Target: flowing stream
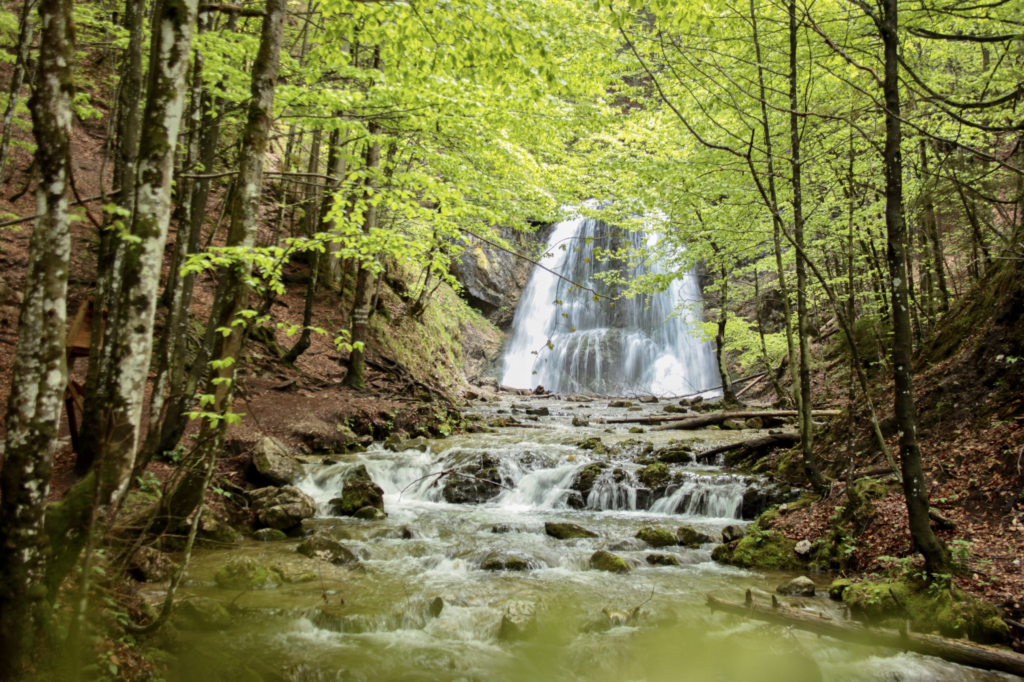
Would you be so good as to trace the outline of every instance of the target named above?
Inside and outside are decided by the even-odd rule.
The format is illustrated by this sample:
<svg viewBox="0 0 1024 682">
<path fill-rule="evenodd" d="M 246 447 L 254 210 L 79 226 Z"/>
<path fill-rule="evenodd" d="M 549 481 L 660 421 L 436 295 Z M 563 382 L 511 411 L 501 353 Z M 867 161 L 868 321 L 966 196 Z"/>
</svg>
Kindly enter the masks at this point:
<svg viewBox="0 0 1024 682">
<path fill-rule="evenodd" d="M 712 612 L 703 605 L 706 593 L 740 601 L 748 587 L 762 601 L 794 574 L 750 572 L 711 562 L 712 543 L 693 549 L 677 546 L 654 549 L 634 537 L 641 527 L 653 526 L 674 532 L 682 524 L 715 536 L 724 526 L 738 523 L 745 480 L 716 466 L 672 465 L 673 483 L 656 501 L 634 479 L 647 442 L 659 447 L 676 438 L 702 448 L 751 435 L 725 431 L 627 433 L 628 424 L 607 427 L 594 419 L 659 413 L 660 405 L 645 406 L 641 413 L 609 408 L 606 402 L 576 403 L 554 399 L 516 398 L 474 410 L 485 418 L 514 416 L 535 429 L 509 428 L 433 441 L 430 451 L 396 453 L 375 448 L 363 454 L 335 456 L 310 465 L 300 486 L 318 501 L 319 514 L 305 523 L 306 529 L 331 532 L 361 558 L 356 566 L 339 566 L 295 553 L 298 539 L 267 543 L 246 540 L 231 548 L 197 550 L 181 595 L 215 598 L 237 613 L 230 628 L 213 632 L 181 632 L 189 680 L 202 680 L 208 672 L 226 664 L 244 680 L 248 669 L 259 670 L 263 680 L 420 680 L 424 681 L 615 680 L 1009 680 L 914 654 L 851 645 Z M 340 495 L 347 474 L 361 464 L 385 491 L 386 520 L 374 521 L 331 517 L 329 499 Z M 447 478 L 423 477 L 487 457 L 506 488 L 480 504 L 453 504 L 444 499 Z M 252 557 L 267 566 L 316 579 L 252 591 L 220 589 L 213 580 L 217 570 L 236 557 Z M 812 574 L 822 596 L 783 601 L 845 619 L 839 606 L 822 595 L 832 577 Z M 590 569 L 590 554 L 599 548 L 614 551 L 633 567 L 626 575 Z M 572 480 L 583 467 L 606 462 L 587 497 L 570 506 Z M 545 534 L 544 522 L 574 522 L 598 534 L 596 538 L 558 540 Z M 512 640 L 501 631 L 503 616 L 532 610 L 534 631 Z M 522 557 L 530 570 L 483 571 L 480 564 L 494 551 Z M 575 443 L 591 436 L 618 447 L 610 455 L 582 449 Z M 679 566 L 652 566 L 645 558 L 652 553 L 675 556 Z M 533 421 L 519 409 L 524 401 L 552 412 Z M 165 586 L 143 585 L 143 596 L 157 603 Z M 590 427 L 572 427 L 572 416 L 591 418 Z"/>
<path fill-rule="evenodd" d="M 598 248 L 616 252 L 626 249 L 634 252 L 655 242 L 656 236 L 613 228 L 598 220 L 579 218 L 557 224 L 549 237 L 548 250 L 552 257 L 543 259 L 546 269 L 535 268 L 519 302 L 504 363 L 503 384 L 519 388 L 535 388 L 538 384 L 555 393 L 590 393 L 618 395 L 656 394 L 661 396 L 691 394 L 720 385 L 711 344 L 700 341 L 692 332 L 701 314 L 701 292 L 694 271 L 671 283 L 665 291 L 615 300 L 595 299 L 590 292 L 575 288 L 574 282 L 601 291 L 610 291 L 607 285 L 599 283 L 599 275 L 619 271 L 627 281 L 643 275 L 663 273 L 658 264 L 628 263 L 618 258 L 601 259 L 594 252 Z"/>
</svg>

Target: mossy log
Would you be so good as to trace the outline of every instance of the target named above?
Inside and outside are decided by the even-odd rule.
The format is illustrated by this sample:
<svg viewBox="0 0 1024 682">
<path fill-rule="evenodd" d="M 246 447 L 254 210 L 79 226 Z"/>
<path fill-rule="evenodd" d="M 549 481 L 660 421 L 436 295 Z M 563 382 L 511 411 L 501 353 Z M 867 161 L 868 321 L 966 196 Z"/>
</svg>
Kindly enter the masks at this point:
<svg viewBox="0 0 1024 682">
<path fill-rule="evenodd" d="M 932 656 L 963 665 L 982 669 L 999 671 L 1024 676 L 1024 656 L 1013 652 L 972 643 L 965 640 L 954 640 L 939 636 L 867 627 L 856 623 L 835 620 L 823 614 L 784 606 L 778 603 L 774 597 L 771 607 L 752 599 L 748 589 L 746 603 L 728 601 L 707 595 L 707 604 L 711 609 L 777 624 L 793 627 L 820 635 L 867 646 L 880 646 Z"/>
<path fill-rule="evenodd" d="M 757 411 L 721 412 L 682 419 L 676 423 L 668 424 L 652 429 L 652 431 L 673 430 L 691 430 L 713 425 L 718 425 L 728 420 L 743 420 L 755 417 L 788 417 L 797 416 L 798 412 L 790 410 L 780 410 L 778 411 Z M 834 417 L 840 414 L 840 410 L 812 410 L 812 417 Z"/>
<path fill-rule="evenodd" d="M 711 458 L 719 454 L 736 450 L 748 450 L 748 456 L 770 447 L 779 446 L 791 446 L 800 442 L 800 435 L 793 433 L 780 433 L 712 448 L 703 452 L 698 453 L 694 456 L 698 460 Z"/>
</svg>

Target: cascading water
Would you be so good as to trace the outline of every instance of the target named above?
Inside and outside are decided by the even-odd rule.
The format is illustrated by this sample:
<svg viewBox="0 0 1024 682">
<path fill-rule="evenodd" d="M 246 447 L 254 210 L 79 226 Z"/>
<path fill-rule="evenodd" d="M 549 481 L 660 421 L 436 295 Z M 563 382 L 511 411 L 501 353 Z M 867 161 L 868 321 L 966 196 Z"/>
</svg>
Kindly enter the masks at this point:
<svg viewBox="0 0 1024 682">
<path fill-rule="evenodd" d="M 663 272 L 658 265 L 641 264 L 630 266 L 619 260 L 602 260 L 595 257 L 595 246 L 615 251 L 624 246 L 634 251 L 657 241 L 652 236 L 611 227 L 598 220 L 579 218 L 557 224 L 547 243 L 552 257 L 544 261 L 545 267 L 564 276 L 565 280 L 541 268 L 535 268 L 520 300 L 513 326 L 513 334 L 504 359 L 503 384 L 519 388 L 535 388 L 538 384 L 555 393 L 573 393 L 683 395 L 705 390 L 718 385 L 717 366 L 711 345 L 700 341 L 692 332 L 700 315 L 701 293 L 693 271 L 673 282 L 666 291 L 616 300 L 614 305 L 575 288 L 568 280 L 591 287 L 608 289 L 594 277 L 603 272 L 623 269 L 627 280 L 645 274 Z"/>
</svg>

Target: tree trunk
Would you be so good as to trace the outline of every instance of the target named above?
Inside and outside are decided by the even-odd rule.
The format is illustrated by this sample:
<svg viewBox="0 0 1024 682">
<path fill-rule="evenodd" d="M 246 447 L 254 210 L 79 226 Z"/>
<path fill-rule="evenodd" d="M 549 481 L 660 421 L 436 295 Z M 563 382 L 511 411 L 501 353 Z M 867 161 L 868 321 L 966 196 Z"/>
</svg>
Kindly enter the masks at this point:
<svg viewBox="0 0 1024 682">
<path fill-rule="evenodd" d="M 929 519 L 929 503 L 916 434 L 916 405 L 913 393 L 913 377 L 912 356 L 913 344 L 904 253 L 905 229 L 903 205 L 900 104 L 898 61 L 898 0 L 882 0 L 882 14 L 878 26 L 884 48 L 884 90 L 886 137 L 884 151 L 886 190 L 886 205 L 885 222 L 887 238 L 887 259 L 890 273 L 893 329 L 892 351 L 895 398 L 895 418 L 898 429 L 904 488 L 911 535 L 916 548 L 924 555 L 926 572 L 932 573 L 948 573 L 949 555 L 932 530 Z"/>
<path fill-rule="evenodd" d="M 20 94 L 23 85 L 33 39 L 34 21 L 32 13 L 36 5 L 36 0 L 25 0 L 22 7 L 19 36 L 14 67 L 9 92 L 9 98 L 3 119 L 3 134 L 0 140 L 0 182 L 6 164 L 12 132 L 15 111 Z"/>
<path fill-rule="evenodd" d="M 118 214 L 104 214 L 104 229 L 101 233 L 97 262 L 97 292 L 94 308 L 98 316 L 104 310 L 108 319 L 116 319 L 119 299 L 121 266 L 124 250 L 115 221 L 129 228 L 135 205 L 135 182 L 141 127 L 139 114 L 144 95 L 143 51 L 145 0 L 125 0 L 125 24 L 129 32 L 129 43 L 125 56 L 120 90 L 117 159 L 114 170 L 114 185 L 120 189 L 117 202 Z M 101 447 L 103 414 L 108 402 L 107 384 L 116 330 L 115 325 L 94 324 L 92 329 L 81 432 L 75 470 L 77 475 L 84 476 L 90 469 Z"/>
<path fill-rule="evenodd" d="M 141 428 L 143 405 L 152 351 L 155 312 L 166 240 L 170 217 L 174 156 L 184 105 L 185 86 L 198 0 L 163 0 L 153 16 L 148 95 L 142 121 L 137 173 L 136 204 L 130 232 L 133 238 L 125 244 L 117 317 L 107 323 L 116 329 L 108 380 L 110 404 L 102 427 L 104 431 L 101 494 L 96 504 L 105 505 L 119 498 L 127 488 L 134 466 Z"/>
<path fill-rule="evenodd" d="M 268 0 L 262 26 L 259 50 L 253 66 L 252 84 L 246 124 L 243 132 L 236 192 L 232 205 L 227 245 L 247 251 L 254 247 L 258 230 L 264 158 L 273 121 L 273 110 L 280 60 L 286 4 L 284 0 Z M 212 328 L 231 328 L 231 333 L 227 337 L 217 333 L 211 357 L 218 362 L 210 377 L 206 391 L 214 395 L 214 404 L 207 410 L 222 416 L 230 413 L 237 363 L 248 324 L 238 324 L 240 313 L 248 304 L 250 289 L 248 282 L 252 268 L 251 260 L 224 269 L 218 295 L 221 300 L 209 322 Z M 204 478 L 200 467 L 189 468 L 176 488 L 167 496 L 164 513 L 173 518 L 183 518 L 193 511 L 201 500 Z M 226 419 L 215 420 L 204 420 L 194 460 L 204 462 L 211 451 L 219 451 L 222 445 Z"/>
<path fill-rule="evenodd" d="M 24 297 L 18 320 L 18 337 L 5 422 L 6 427 L 4 461 L 0 477 L 0 653 L 0 680 L 15 679 L 31 654 L 46 592 L 42 579 L 45 567 L 45 509 L 67 375 L 65 346 L 68 266 L 70 257 L 68 160 L 72 115 L 74 36 L 71 1 L 65 0 L 39 0 L 41 39 L 38 81 L 29 103 L 36 145 L 36 222 L 32 233 Z"/>
<path fill-rule="evenodd" d="M 372 294 L 372 273 L 369 267 L 360 264 L 356 280 L 356 288 L 353 305 L 350 341 L 353 345 L 348 362 L 348 371 L 344 380 L 344 385 L 359 390 L 365 390 L 365 344 L 368 339 L 368 325 Z M 381 128 L 378 122 L 371 122 L 369 126 L 370 142 L 367 147 L 366 164 L 368 174 L 366 178 L 365 189 L 366 208 L 363 219 L 363 236 L 369 235 L 376 227 L 377 219 L 377 207 L 369 202 L 376 190 L 377 184 L 377 174 L 380 164 L 380 144 L 376 137 L 380 134 Z M 379 56 L 374 61 L 379 63 Z"/>
<path fill-rule="evenodd" d="M 811 417 L 812 406 L 810 364 L 811 359 L 808 336 L 808 314 L 806 265 L 801 257 L 796 259 L 798 312 L 798 334 L 800 351 L 799 378 L 801 450 L 806 474 L 814 487 L 820 491 L 828 484 L 814 462 L 813 445 L 813 425 Z M 801 144 L 798 109 L 797 56 L 797 28 L 795 0 L 790 0 L 788 5 L 789 23 L 789 61 L 791 165 L 793 192 L 793 203 L 794 241 L 799 249 L 804 250 L 804 217 L 802 211 Z"/>
<path fill-rule="evenodd" d="M 727 323 L 728 277 L 728 271 L 723 264 L 721 272 L 722 276 L 721 293 L 721 303 L 717 322 L 716 347 L 716 358 L 718 363 L 723 394 L 723 405 L 734 405 L 738 403 L 727 368 L 726 359 L 724 355 L 725 335 Z"/>
</svg>

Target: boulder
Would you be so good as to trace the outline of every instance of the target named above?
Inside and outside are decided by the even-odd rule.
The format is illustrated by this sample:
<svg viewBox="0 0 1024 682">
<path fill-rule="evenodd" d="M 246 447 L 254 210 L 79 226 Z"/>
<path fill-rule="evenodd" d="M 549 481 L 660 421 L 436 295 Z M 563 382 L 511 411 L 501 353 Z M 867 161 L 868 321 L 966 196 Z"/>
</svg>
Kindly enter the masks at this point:
<svg viewBox="0 0 1024 682">
<path fill-rule="evenodd" d="M 483 454 L 476 461 L 462 466 L 458 470 L 459 475 L 449 475 L 445 477 L 445 482 L 442 494 L 446 501 L 453 504 L 481 504 L 486 502 L 500 494 L 503 488 L 499 485 L 505 483 L 500 474 L 499 468 L 500 462 L 489 454 Z"/>
<path fill-rule="evenodd" d="M 620 557 L 605 550 L 597 550 L 591 557 L 589 562 L 591 569 L 622 574 L 630 572 L 631 568 L 627 562 Z"/>
<path fill-rule="evenodd" d="M 612 408 L 628 408 L 633 406 L 633 402 L 626 400 L 610 401 L 607 407 Z"/>
<path fill-rule="evenodd" d="M 607 450 L 607 448 L 599 437 L 591 437 L 577 443 L 577 445 L 580 449 L 589 450 L 597 454 L 604 454 Z"/>
<path fill-rule="evenodd" d="M 654 404 L 659 403 L 658 397 L 653 395 L 643 396 L 638 399 L 640 403 Z"/>
<path fill-rule="evenodd" d="M 730 525 L 722 528 L 722 543 L 731 543 L 740 540 L 746 535 L 746 531 L 742 526 L 734 525 Z"/>
<path fill-rule="evenodd" d="M 310 496 L 293 486 L 285 486 L 280 488 L 268 487 L 250 492 L 251 508 L 256 514 L 260 522 L 267 527 L 280 530 L 285 530 L 300 524 L 302 520 L 313 516 L 316 511 L 316 503 Z"/>
<path fill-rule="evenodd" d="M 568 523 L 546 522 L 545 527 L 546 534 L 560 540 L 579 538 L 595 538 L 599 535 L 576 524 Z"/>
<path fill-rule="evenodd" d="M 815 595 L 815 585 L 813 581 L 804 575 L 796 578 L 779 585 L 776 589 L 777 594 L 792 596 L 811 597 Z"/>
<path fill-rule="evenodd" d="M 748 535 L 737 542 L 718 545 L 712 553 L 712 559 L 718 562 L 748 569 L 777 570 L 803 570 L 805 565 L 794 551 L 796 542 L 787 538 L 778 531 L 773 530 L 760 533 L 756 536 Z"/>
<path fill-rule="evenodd" d="M 332 422 L 313 416 L 302 418 L 291 426 L 291 435 L 300 441 L 314 453 L 335 453 L 351 451 L 354 446 L 366 447 L 373 442 L 372 436 L 358 436 L 351 429 L 341 422 Z"/>
<path fill-rule="evenodd" d="M 415 450 L 425 452 L 429 450 L 431 445 L 429 439 L 420 436 L 415 438 L 404 440 L 399 440 L 393 443 L 389 448 L 397 452 L 402 452 L 410 450 Z"/>
<path fill-rule="evenodd" d="M 268 527 L 256 531 L 253 535 L 253 539 L 260 542 L 273 542 L 286 540 L 288 536 L 283 531 L 273 528 Z"/>
<path fill-rule="evenodd" d="M 574 491 L 570 491 L 566 498 L 566 504 L 569 508 L 578 510 L 586 508 L 586 501 L 581 493 Z"/>
<path fill-rule="evenodd" d="M 666 464 L 660 462 L 656 462 L 645 467 L 639 471 L 637 477 L 645 487 L 653 489 L 664 485 L 670 480 L 670 473 Z"/>
<path fill-rule="evenodd" d="M 358 560 L 357 556 L 349 549 L 329 535 L 322 533 L 318 533 L 298 544 L 296 551 L 304 556 L 326 560 L 335 565 L 342 565 L 354 563 Z"/>
<path fill-rule="evenodd" d="M 498 639 L 505 641 L 521 639 L 528 636 L 536 631 L 536 609 L 533 604 L 521 601 L 511 601 L 505 607 L 498 633 Z"/>
<path fill-rule="evenodd" d="M 158 582 L 168 579 L 177 570 L 178 566 L 168 555 L 153 547 L 143 546 L 138 549 L 132 559 L 129 569 L 133 576 L 141 581 L 150 582 Z"/>
<path fill-rule="evenodd" d="M 443 611 L 445 603 L 442 597 L 438 596 L 429 602 L 428 609 L 431 616 L 435 618 L 439 617 Z"/>
<path fill-rule="evenodd" d="M 679 566 L 679 562 L 678 558 L 672 555 L 660 554 L 648 554 L 646 557 L 646 562 L 651 565 L 656 566 Z"/>
<path fill-rule="evenodd" d="M 798 542 L 793 550 L 799 555 L 806 558 L 810 553 L 812 549 L 812 543 L 805 539 Z"/>
<path fill-rule="evenodd" d="M 693 447 L 686 445 L 677 444 L 657 450 L 653 453 L 654 457 L 659 461 L 666 464 L 685 464 L 693 462 L 695 458 L 693 452 Z"/>
<path fill-rule="evenodd" d="M 667 404 L 662 408 L 663 412 L 671 414 L 685 414 L 688 410 L 684 407 L 679 406 L 670 404 Z"/>
<path fill-rule="evenodd" d="M 550 412 L 548 407 L 541 407 L 537 408 L 532 408 L 525 411 L 527 415 L 540 416 L 549 416 Z"/>
<path fill-rule="evenodd" d="M 529 570 L 537 565 L 536 560 L 531 556 L 522 552 L 512 551 L 494 551 L 485 556 L 479 567 L 483 570 L 492 571 L 524 571 Z"/>
<path fill-rule="evenodd" d="M 499 380 L 494 377 L 481 377 L 475 384 L 481 387 L 487 388 L 497 393 L 500 385 Z"/>
<path fill-rule="evenodd" d="M 364 465 L 360 465 L 351 471 L 344 483 L 341 497 L 332 499 L 330 503 L 333 514 L 341 516 L 354 516 L 366 507 L 374 508 L 383 514 L 384 510 L 383 490 L 370 477 Z"/>
<path fill-rule="evenodd" d="M 799 498 L 799 492 L 794 490 L 788 483 L 782 482 L 774 483 L 754 483 L 747 487 L 743 493 L 742 514 L 744 519 L 754 519 L 771 507 L 780 505 L 795 500 Z"/>
<path fill-rule="evenodd" d="M 702 545 L 708 543 L 713 542 L 712 538 L 706 534 L 686 526 L 680 526 L 676 535 L 677 544 L 691 548 L 698 548 Z"/>
<path fill-rule="evenodd" d="M 641 434 L 646 433 L 646 430 L 641 427 L 636 426 L 628 428 L 628 432 L 632 434 Z"/>
<path fill-rule="evenodd" d="M 589 420 L 585 417 L 577 415 L 574 415 L 572 419 L 572 426 L 577 427 L 585 427 L 589 425 Z"/>
<path fill-rule="evenodd" d="M 252 557 L 232 559 L 215 573 L 215 580 L 218 586 L 225 589 L 242 590 L 256 590 L 277 587 L 281 581 L 280 576 L 262 565 Z"/>
<path fill-rule="evenodd" d="M 764 428 L 764 420 L 760 417 L 753 417 L 748 419 L 744 422 L 746 429 L 752 429 L 759 430 Z"/>
<path fill-rule="evenodd" d="M 289 485 L 301 479 L 304 474 L 303 468 L 294 457 L 286 445 L 276 438 L 270 437 L 262 437 L 253 448 L 251 454 L 252 465 L 259 477 L 272 485 L 279 486 Z"/>
<path fill-rule="evenodd" d="M 306 558 L 294 557 L 294 559 L 283 559 L 271 564 L 269 568 L 280 576 L 284 583 L 295 584 L 312 582 L 318 579 L 318 572 L 315 570 L 316 566 Z"/>
<path fill-rule="evenodd" d="M 608 464 L 603 462 L 596 462 L 588 464 L 580 469 L 576 474 L 570 486 L 571 489 L 579 492 L 584 501 L 591 490 L 595 481 L 602 471 L 608 467 Z"/>
<path fill-rule="evenodd" d="M 372 506 L 366 506 L 357 510 L 351 517 L 366 520 L 381 520 L 387 518 L 387 514 L 380 509 Z"/>
<path fill-rule="evenodd" d="M 677 539 L 672 533 L 664 529 L 648 526 L 640 529 L 634 537 L 645 542 L 653 547 L 663 547 L 677 544 Z"/>
<path fill-rule="evenodd" d="M 199 597 L 185 599 L 174 604 L 171 620 L 176 627 L 183 630 L 200 631 L 213 631 L 226 629 L 232 624 L 232 618 L 228 611 L 216 600 Z"/>
<path fill-rule="evenodd" d="M 736 420 L 730 419 L 725 419 L 720 425 L 721 430 L 742 430 L 746 428 L 744 424 Z"/>
</svg>

